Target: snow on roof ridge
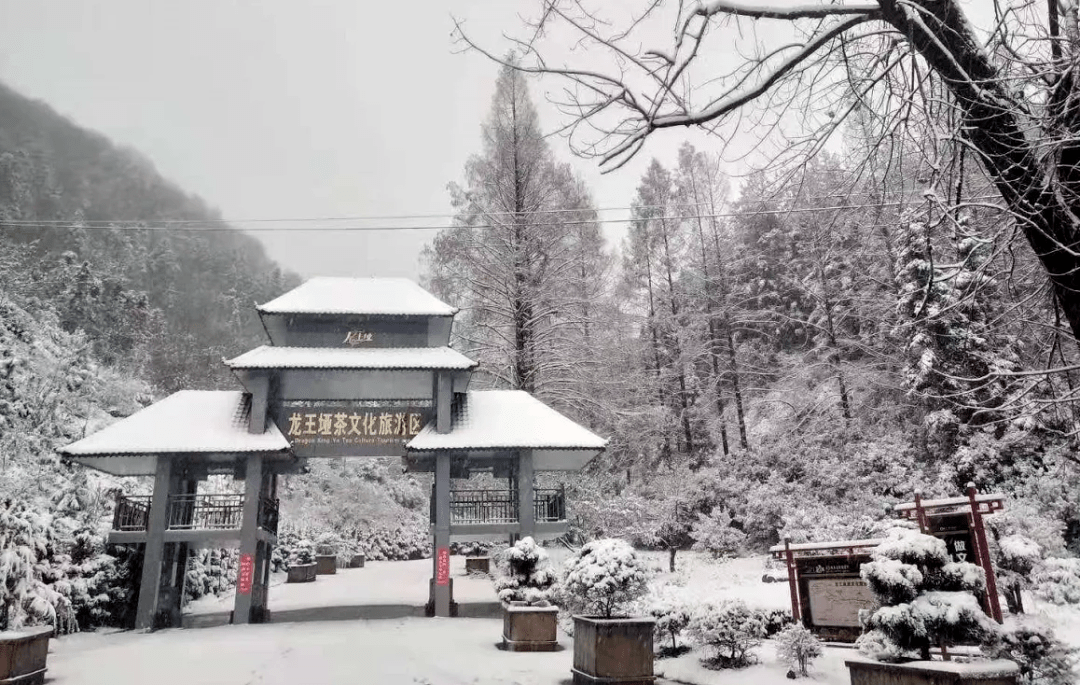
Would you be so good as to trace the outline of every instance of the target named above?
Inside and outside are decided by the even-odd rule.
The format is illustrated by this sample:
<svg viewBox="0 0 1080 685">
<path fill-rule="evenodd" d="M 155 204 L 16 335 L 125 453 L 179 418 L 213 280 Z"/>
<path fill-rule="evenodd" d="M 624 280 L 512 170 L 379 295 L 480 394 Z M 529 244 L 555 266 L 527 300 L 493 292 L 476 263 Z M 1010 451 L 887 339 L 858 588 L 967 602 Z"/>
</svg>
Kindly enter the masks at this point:
<svg viewBox="0 0 1080 685">
<path fill-rule="evenodd" d="M 923 508 L 943 506 L 947 506 L 970 503 L 969 497 L 965 495 L 956 497 L 931 500 L 921 500 L 921 505 Z M 980 494 L 976 493 L 975 498 L 976 503 L 995 501 L 1004 499 L 1004 495 L 1000 493 L 994 493 Z M 907 502 L 898 504 L 894 506 L 894 511 L 904 511 L 916 509 L 916 502 Z"/>
<path fill-rule="evenodd" d="M 453 316 L 459 309 L 443 302 L 411 279 L 400 277 L 342 277 L 322 276 L 312 278 L 293 289 L 264 304 L 256 305 L 257 312 L 273 314 L 342 314 L 400 316 Z"/>
<path fill-rule="evenodd" d="M 793 551 L 802 551 L 820 549 L 841 549 L 855 547 L 864 547 L 875 546 L 883 542 L 884 538 L 872 538 L 870 539 L 860 539 L 818 542 L 811 542 L 791 544 L 789 548 Z M 779 551 L 783 551 L 787 548 L 782 544 L 769 547 L 769 552 Z"/>
<path fill-rule="evenodd" d="M 78 441 L 60 448 L 58 452 L 72 457 L 102 455 L 175 453 L 180 452 L 276 452 L 289 450 L 289 443 L 272 422 L 263 433 L 249 433 L 247 424 L 250 411 L 250 395 L 240 391 L 202 390 L 181 390 Z"/>
<path fill-rule="evenodd" d="M 406 445 L 407 450 L 424 451 L 463 449 L 508 449 L 521 448 L 550 449 L 604 449 L 608 441 L 572 420 L 527 392 L 519 390 L 478 390 L 464 393 L 454 407 L 451 419 L 451 430 L 447 433 L 437 433 L 433 421 Z"/>
<path fill-rule="evenodd" d="M 448 346 L 430 347 L 344 348 L 312 347 L 298 347 L 263 345 L 224 362 L 232 369 L 289 368 L 314 368 L 327 369 L 338 368 L 361 369 L 436 369 L 465 370 L 475 368 L 479 363 Z"/>
</svg>

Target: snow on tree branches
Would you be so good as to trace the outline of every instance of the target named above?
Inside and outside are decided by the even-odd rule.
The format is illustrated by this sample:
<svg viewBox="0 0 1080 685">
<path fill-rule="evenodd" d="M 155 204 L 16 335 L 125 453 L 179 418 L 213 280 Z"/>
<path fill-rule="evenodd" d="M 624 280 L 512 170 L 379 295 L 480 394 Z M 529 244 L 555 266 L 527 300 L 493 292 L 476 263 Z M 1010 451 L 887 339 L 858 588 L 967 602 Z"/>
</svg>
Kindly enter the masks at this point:
<svg viewBox="0 0 1080 685">
<path fill-rule="evenodd" d="M 544 606 L 548 605 L 556 578 L 547 552 L 534 541 L 532 537 L 525 537 L 498 554 L 495 560 L 499 573 L 494 582 L 500 600 L 504 602 L 524 602 L 530 605 Z"/>
<path fill-rule="evenodd" d="M 565 562 L 562 583 L 564 594 L 574 610 L 585 612 L 594 612 L 605 618 L 610 618 L 621 612 L 628 611 L 635 601 L 644 597 L 648 590 L 648 584 L 654 572 L 627 542 L 616 538 L 608 538 L 587 543 Z"/>
<path fill-rule="evenodd" d="M 880 660 L 895 660 L 906 653 L 917 652 L 923 660 L 929 659 L 931 646 L 939 646 L 947 659 L 947 647 L 961 642 L 986 643 L 998 633 L 998 626 L 982 610 L 974 593 L 986 593 L 985 572 L 974 564 L 951 561 L 944 540 L 899 527 L 890 531 L 888 538 L 875 549 L 873 561 L 863 565 L 861 573 L 881 606 L 864 618 L 864 627 L 869 631 L 859 638 L 860 651 Z"/>
</svg>

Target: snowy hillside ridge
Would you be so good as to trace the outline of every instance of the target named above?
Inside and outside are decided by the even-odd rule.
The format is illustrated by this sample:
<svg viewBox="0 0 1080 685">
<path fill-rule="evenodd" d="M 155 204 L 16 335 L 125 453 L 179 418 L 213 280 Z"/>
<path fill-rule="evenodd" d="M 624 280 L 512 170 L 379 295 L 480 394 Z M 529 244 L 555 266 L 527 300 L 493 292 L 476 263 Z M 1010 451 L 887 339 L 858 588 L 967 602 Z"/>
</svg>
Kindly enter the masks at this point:
<svg viewBox="0 0 1080 685">
<path fill-rule="evenodd" d="M 3 618 L 10 625 L 54 624 L 58 633 L 104 625 L 116 625 L 124 620 L 133 588 L 131 556 L 121 550 L 109 556 L 103 537 L 109 524 L 112 492 L 121 484 L 118 479 L 62 464 L 55 452 L 57 447 L 139 409 L 151 397 L 147 385 L 95 361 L 88 351 L 86 336 L 61 330 L 57 317 L 48 310 L 28 311 L 0 292 L 0 492 L 5 493 L 0 518 L 0 586 L 7 586 Z"/>
</svg>

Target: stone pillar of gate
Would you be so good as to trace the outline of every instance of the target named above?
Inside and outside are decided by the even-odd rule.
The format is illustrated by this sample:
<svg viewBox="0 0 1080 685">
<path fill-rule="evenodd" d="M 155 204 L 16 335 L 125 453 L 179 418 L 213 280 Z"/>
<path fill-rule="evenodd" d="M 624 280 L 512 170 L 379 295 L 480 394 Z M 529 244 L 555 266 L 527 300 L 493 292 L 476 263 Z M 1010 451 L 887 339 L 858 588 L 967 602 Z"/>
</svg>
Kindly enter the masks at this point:
<svg viewBox="0 0 1080 685">
<path fill-rule="evenodd" d="M 190 546 L 189 542 L 166 542 L 163 547 L 163 560 L 159 591 L 155 615 L 163 618 L 159 621 L 162 627 L 179 627 L 181 624 L 183 597 L 186 579 L 186 569 Z M 170 480 L 169 495 L 191 496 L 196 494 L 198 481 L 188 477 L 186 465 L 174 459 Z M 191 526 L 194 510 L 190 504 L 178 506 L 174 504 L 170 508 L 166 526 Z"/>
<path fill-rule="evenodd" d="M 164 533 L 167 525 L 168 499 L 172 477 L 172 463 L 169 458 L 158 455 L 154 483 L 154 488 L 148 515 L 147 532 L 147 540 L 144 548 L 142 572 L 135 624 L 136 629 L 153 629 L 157 610 L 162 571 L 164 547 Z"/>
<path fill-rule="evenodd" d="M 271 561 L 273 546 L 269 540 L 263 539 L 256 544 L 257 552 L 255 556 L 252 586 L 252 601 L 251 622 L 265 622 L 269 621 L 268 602 L 268 591 Z M 276 498 L 276 474 L 265 469 L 264 470 L 259 496 L 261 501 L 268 501 Z"/>
<path fill-rule="evenodd" d="M 241 531 L 240 550 L 240 567 L 238 571 L 237 591 L 235 596 L 232 622 L 236 624 L 246 624 L 251 622 L 256 564 L 258 553 L 258 515 L 263 482 L 263 456 L 258 453 L 246 456 L 245 477 L 245 491 Z M 252 575 L 245 588 L 241 587 L 242 582 L 240 576 L 246 566 Z"/>
<path fill-rule="evenodd" d="M 521 450 L 517 454 L 518 533 L 519 538 L 535 536 L 534 474 L 533 454 L 531 450 Z"/>
<path fill-rule="evenodd" d="M 445 452 L 437 452 L 435 459 L 433 562 L 433 577 L 431 581 L 430 600 L 434 617 L 451 617 L 453 600 L 452 595 L 452 581 L 449 576 L 449 554 L 451 514 L 450 509 L 450 455 Z M 451 431 L 452 405 L 453 396 L 451 378 L 447 373 L 440 372 L 437 376 L 435 392 L 436 398 L 436 432 L 447 433 Z"/>
</svg>

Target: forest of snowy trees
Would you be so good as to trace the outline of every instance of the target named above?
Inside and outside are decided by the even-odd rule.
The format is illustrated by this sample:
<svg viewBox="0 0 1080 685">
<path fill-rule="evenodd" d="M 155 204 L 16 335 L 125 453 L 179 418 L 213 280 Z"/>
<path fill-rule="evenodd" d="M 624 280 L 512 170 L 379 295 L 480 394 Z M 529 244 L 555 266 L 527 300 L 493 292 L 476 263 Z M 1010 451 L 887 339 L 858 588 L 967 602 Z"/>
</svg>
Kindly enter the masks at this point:
<svg viewBox="0 0 1080 685">
<path fill-rule="evenodd" d="M 1076 404 L 1080 350 L 1037 256 L 1018 248 L 1015 222 L 995 201 L 995 188 L 965 149 L 917 128 L 881 147 L 872 120 L 851 116 L 839 145 L 795 167 L 776 167 L 730 179 L 716 151 L 683 144 L 669 160 L 651 160 L 626 204 L 633 207 L 621 245 L 605 242 L 602 213 L 585 183 L 552 145 L 522 72 L 508 67 L 500 73 L 479 148 L 449 191 L 456 216 L 424 253 L 424 286 L 459 308 L 452 344 L 481 364 L 474 385 L 524 389 L 611 440 L 608 449 L 567 485 L 573 539 L 619 535 L 642 547 L 667 550 L 674 568 L 679 550 L 702 549 L 717 557 L 759 552 L 789 534 L 797 541 L 869 537 L 888 527 L 887 507 L 914 494 L 955 496 L 966 483 L 1008 495 L 1011 514 L 993 533 L 1030 540 L 1041 558 L 1066 558 L 1080 553 L 1080 419 Z M 0 357 L 0 528 L 25 541 L 47 605 L 68 608 L 73 625 L 123 624 L 130 609 L 134 560 L 103 545 L 103 524 L 118 483 L 59 463 L 54 449 L 179 388 L 234 388 L 219 359 L 263 342 L 253 306 L 290 289 L 298 280 L 267 259 L 256 239 L 220 225 L 216 214 L 160 178 L 144 160 L 5 88 L 0 91 Z M 323 461 L 281 483 L 284 547 L 334 535 L 367 549 L 372 559 L 427 556 L 427 488 L 390 460 Z M 208 549 L 189 562 L 191 595 L 226 590 L 236 572 L 229 552 Z M 1050 567 L 1080 583 L 1075 564 L 1053 562 Z M 183 231 L 208 224 L 225 230 Z"/>
<path fill-rule="evenodd" d="M 673 163 L 651 160 L 639 182 L 624 243 L 606 246 L 590 191 L 548 144 L 522 71 L 504 66 L 483 132 L 484 148 L 467 163 L 462 186 L 452 186 L 459 218 L 436 238 L 426 254 L 428 287 L 462 309 L 454 334 L 457 347 L 482 362 L 480 384 L 527 389 L 611 439 L 610 447 L 572 487 L 578 535 L 619 534 L 646 546 L 676 550 L 696 546 L 722 554 L 774 545 L 787 532 L 797 541 L 854 538 L 880 531 L 888 504 L 910 499 L 917 488 L 927 496 L 956 496 L 969 481 L 983 491 L 1002 491 L 1050 555 L 1080 552 L 1076 393 L 1078 348 L 1039 260 L 1018 245 L 1012 216 L 993 203 L 994 188 L 967 151 L 932 134 L 898 136 L 890 148 L 874 144 L 873 122 L 854 115 L 843 130 L 843 147 L 819 153 L 795 169 L 776 167 L 731 180 L 717 155 L 684 143 Z"/>
</svg>

